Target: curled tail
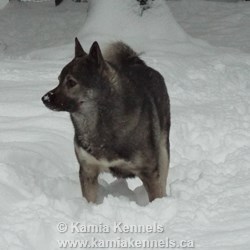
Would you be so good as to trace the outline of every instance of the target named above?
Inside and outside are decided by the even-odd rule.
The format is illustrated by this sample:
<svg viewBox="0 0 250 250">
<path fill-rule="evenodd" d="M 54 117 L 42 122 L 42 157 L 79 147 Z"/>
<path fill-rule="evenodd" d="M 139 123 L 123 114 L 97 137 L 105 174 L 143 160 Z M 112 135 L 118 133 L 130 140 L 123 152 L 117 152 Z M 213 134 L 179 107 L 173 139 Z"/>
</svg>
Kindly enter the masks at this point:
<svg viewBox="0 0 250 250">
<path fill-rule="evenodd" d="M 119 41 L 119 42 L 112 43 L 109 47 L 105 50 L 104 55 L 105 60 L 119 67 L 122 67 L 128 65 L 139 64 L 143 64 L 145 65 L 144 61 L 140 59 L 138 55 L 134 50 L 124 43 Z"/>
</svg>

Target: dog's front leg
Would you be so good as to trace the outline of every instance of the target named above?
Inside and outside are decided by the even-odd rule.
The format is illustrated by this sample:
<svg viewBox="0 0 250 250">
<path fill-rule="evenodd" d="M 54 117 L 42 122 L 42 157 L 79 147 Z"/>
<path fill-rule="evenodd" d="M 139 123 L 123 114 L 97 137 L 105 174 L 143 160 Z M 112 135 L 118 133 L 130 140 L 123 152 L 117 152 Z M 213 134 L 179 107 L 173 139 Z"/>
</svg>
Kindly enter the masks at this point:
<svg viewBox="0 0 250 250">
<path fill-rule="evenodd" d="M 80 166 L 79 174 L 80 184 L 81 182 L 82 196 L 86 198 L 88 202 L 92 202 L 95 203 L 97 198 L 98 186 L 99 186 L 98 181 L 98 172 L 96 169 L 92 168 L 92 170 L 93 171 L 86 171 L 86 168 L 89 169 L 92 167 L 89 166 Z"/>
</svg>

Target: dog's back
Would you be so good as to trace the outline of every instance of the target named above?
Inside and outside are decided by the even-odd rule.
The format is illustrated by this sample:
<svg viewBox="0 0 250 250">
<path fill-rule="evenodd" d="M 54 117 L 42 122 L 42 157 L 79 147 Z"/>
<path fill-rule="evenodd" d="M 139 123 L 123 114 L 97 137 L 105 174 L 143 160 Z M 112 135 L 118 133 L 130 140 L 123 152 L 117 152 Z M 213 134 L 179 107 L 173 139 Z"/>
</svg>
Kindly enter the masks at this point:
<svg viewBox="0 0 250 250">
<path fill-rule="evenodd" d="M 126 78 L 128 78 L 128 81 L 121 81 L 124 89 L 132 89 L 136 91 L 133 97 L 136 98 L 140 97 L 145 98 L 156 108 L 157 115 L 157 119 L 159 119 L 160 130 L 166 131 L 167 139 L 169 141 L 170 118 L 170 107 L 169 98 L 164 80 L 161 74 L 157 71 L 147 66 L 143 60 L 139 56 L 136 52 L 123 42 L 115 42 L 108 47 L 104 53 L 104 58 L 115 67 L 118 72 Z M 127 94 L 131 94 L 131 92 Z M 130 99 L 128 95 L 128 99 Z M 168 151 L 169 153 L 169 146 Z"/>
</svg>

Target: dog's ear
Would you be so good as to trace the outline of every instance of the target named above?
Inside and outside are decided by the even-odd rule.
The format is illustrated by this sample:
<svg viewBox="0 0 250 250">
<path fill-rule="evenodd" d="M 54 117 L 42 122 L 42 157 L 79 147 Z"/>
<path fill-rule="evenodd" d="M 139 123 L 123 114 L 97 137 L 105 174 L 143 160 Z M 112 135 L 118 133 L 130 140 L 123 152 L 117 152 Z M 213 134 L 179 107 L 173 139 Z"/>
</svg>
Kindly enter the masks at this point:
<svg viewBox="0 0 250 250">
<path fill-rule="evenodd" d="M 87 55 L 87 54 L 83 49 L 77 37 L 75 39 L 75 57 L 81 57 Z"/>
<path fill-rule="evenodd" d="M 104 66 L 105 62 L 100 49 L 99 44 L 95 41 L 92 45 L 90 49 L 89 56 L 95 63 L 98 68 L 102 68 L 100 67 Z"/>
</svg>

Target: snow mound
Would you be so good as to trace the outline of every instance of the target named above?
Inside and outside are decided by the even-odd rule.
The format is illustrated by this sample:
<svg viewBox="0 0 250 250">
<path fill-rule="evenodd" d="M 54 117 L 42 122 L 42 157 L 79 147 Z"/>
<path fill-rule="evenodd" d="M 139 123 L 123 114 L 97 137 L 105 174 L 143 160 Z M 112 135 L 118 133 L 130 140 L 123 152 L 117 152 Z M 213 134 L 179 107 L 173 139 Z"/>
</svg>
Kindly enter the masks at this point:
<svg viewBox="0 0 250 250">
<path fill-rule="evenodd" d="M 105 42 L 109 42 L 113 40 L 122 40 L 130 44 L 130 45 L 142 48 L 149 43 L 153 44 L 156 41 L 164 40 L 165 43 L 182 42 L 187 40 L 187 36 L 176 22 L 169 10 L 165 0 L 161 0 L 153 1 L 150 8 L 144 11 L 142 15 L 140 15 L 140 7 L 137 1 L 133 0 L 109 0 L 105 1 L 91 0 L 89 3 L 88 17 L 82 29 L 78 35 L 80 39 L 85 42 L 91 42 L 94 40 Z M 112 15 L 110 12 L 112 9 Z"/>
<path fill-rule="evenodd" d="M 165 0 L 152 1 L 151 8 L 144 11 L 142 15 L 140 15 L 140 7 L 137 1 L 133 0 L 109 0 L 105 1 L 91 0 L 88 5 L 87 17 L 85 22 L 77 36 L 81 42 L 85 50 L 88 50 L 94 41 L 98 41 L 101 48 L 104 49 L 108 43 L 121 40 L 129 44 L 134 49 L 139 52 L 155 52 L 159 55 L 162 51 L 177 50 L 185 51 L 185 53 L 192 53 L 195 51 L 206 51 L 208 46 L 203 42 L 192 39 L 186 34 L 173 17 Z M 72 43 L 58 48 L 39 50 L 28 54 L 28 58 L 37 59 L 61 59 L 70 58 L 73 56 L 74 40 L 72 37 Z M 195 46 L 189 42 L 190 41 L 194 42 Z M 110 10 L 112 10 L 112 14 L 110 14 Z"/>
<path fill-rule="evenodd" d="M 138 52 L 151 56 L 164 56 L 165 53 L 174 52 L 190 55 L 197 54 L 206 54 L 217 53 L 217 49 L 209 46 L 206 42 L 192 38 L 187 34 L 183 30 L 175 20 L 165 0 L 152 1 L 151 8 L 145 10 L 140 16 L 140 7 L 137 1 L 133 0 L 109 0 L 105 1 L 91 0 L 88 5 L 87 19 L 84 15 L 81 20 L 86 20 L 77 35 L 84 48 L 87 52 L 94 41 L 98 41 L 101 48 L 104 49 L 111 42 L 121 40 L 129 45 Z M 25 58 L 32 59 L 47 59 L 51 60 L 60 59 L 65 59 L 69 60 L 74 54 L 74 37 L 71 38 L 70 44 L 49 48 L 33 51 L 27 54 Z"/>
</svg>

